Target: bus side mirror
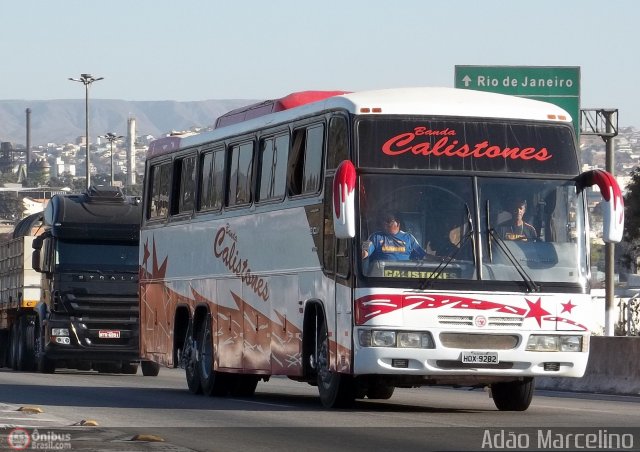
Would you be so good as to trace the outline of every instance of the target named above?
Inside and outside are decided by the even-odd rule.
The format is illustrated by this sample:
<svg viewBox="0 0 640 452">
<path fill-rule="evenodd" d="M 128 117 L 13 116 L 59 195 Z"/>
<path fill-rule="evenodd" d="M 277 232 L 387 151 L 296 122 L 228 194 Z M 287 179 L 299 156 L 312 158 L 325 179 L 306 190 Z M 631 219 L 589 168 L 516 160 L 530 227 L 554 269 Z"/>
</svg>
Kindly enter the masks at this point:
<svg viewBox="0 0 640 452">
<path fill-rule="evenodd" d="M 586 187 L 590 187 L 597 184 L 603 198 L 603 240 L 610 243 L 615 242 L 620 242 L 622 238 L 624 225 L 624 204 L 622 194 L 619 186 L 616 180 L 611 174 L 603 170 L 597 169 L 582 173 L 577 179 L 578 190 L 582 190 Z"/>
<path fill-rule="evenodd" d="M 339 239 L 351 238 L 355 237 L 355 192 L 356 172 L 353 164 L 349 159 L 341 162 L 336 171 L 333 182 L 333 221 L 335 236 Z"/>
</svg>

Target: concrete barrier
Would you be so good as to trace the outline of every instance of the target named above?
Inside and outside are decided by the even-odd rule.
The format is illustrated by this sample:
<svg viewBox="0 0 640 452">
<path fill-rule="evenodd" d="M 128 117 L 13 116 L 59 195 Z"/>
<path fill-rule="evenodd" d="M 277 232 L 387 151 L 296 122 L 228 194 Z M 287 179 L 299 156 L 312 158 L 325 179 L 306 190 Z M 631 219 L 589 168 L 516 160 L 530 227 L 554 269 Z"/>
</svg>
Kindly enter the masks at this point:
<svg viewBox="0 0 640 452">
<path fill-rule="evenodd" d="M 536 378 L 536 388 L 540 389 L 581 392 L 627 395 L 640 395 L 640 337 L 613 337 L 591 336 L 590 353 L 587 368 L 583 378 L 562 378 L 544 377 Z"/>
</svg>

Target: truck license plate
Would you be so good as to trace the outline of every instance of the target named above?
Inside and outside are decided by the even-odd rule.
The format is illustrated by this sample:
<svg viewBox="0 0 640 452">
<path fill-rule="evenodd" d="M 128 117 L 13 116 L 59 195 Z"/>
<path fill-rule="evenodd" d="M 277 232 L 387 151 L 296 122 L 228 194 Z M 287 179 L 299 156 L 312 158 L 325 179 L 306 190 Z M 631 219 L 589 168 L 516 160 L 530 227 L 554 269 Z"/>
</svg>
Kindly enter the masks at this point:
<svg viewBox="0 0 640 452">
<path fill-rule="evenodd" d="M 100 330 L 99 333 L 99 338 L 106 339 L 116 339 L 120 338 L 120 331 L 118 330 Z"/>
<path fill-rule="evenodd" d="M 497 352 L 490 352 L 470 351 L 462 352 L 462 363 L 469 364 L 495 364 L 499 363 L 498 354 Z"/>
</svg>

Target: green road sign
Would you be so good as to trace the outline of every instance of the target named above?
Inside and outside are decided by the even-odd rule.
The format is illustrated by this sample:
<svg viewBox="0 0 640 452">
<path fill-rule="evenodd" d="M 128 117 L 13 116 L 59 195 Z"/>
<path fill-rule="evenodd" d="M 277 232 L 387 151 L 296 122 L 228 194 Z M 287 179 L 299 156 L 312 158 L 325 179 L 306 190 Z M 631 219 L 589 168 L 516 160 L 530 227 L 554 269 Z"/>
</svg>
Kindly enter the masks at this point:
<svg viewBox="0 0 640 452">
<path fill-rule="evenodd" d="M 576 132 L 579 133 L 580 104 L 580 67 L 548 67 L 526 66 L 461 66 L 455 65 L 455 87 L 460 88 L 494 92 L 503 94 L 520 96 L 553 103 L 563 108 L 571 115 Z"/>
</svg>

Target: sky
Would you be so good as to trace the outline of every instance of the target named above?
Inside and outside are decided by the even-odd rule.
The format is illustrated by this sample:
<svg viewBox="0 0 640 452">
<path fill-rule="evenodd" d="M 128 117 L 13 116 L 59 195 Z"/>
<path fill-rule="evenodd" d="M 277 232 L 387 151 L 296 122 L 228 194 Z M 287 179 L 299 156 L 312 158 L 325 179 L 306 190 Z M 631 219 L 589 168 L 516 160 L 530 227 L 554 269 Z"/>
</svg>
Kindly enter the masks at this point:
<svg viewBox="0 0 640 452">
<path fill-rule="evenodd" d="M 215 0 L 0 0 L 0 100 L 85 99 L 84 85 L 67 80 L 86 72 L 105 79 L 91 85 L 90 98 L 136 100 L 274 99 L 302 90 L 341 90 L 350 91 L 413 86 L 454 86 L 455 65 L 558 66 L 580 66 L 581 79 L 581 108 L 618 108 L 619 125 L 640 127 L 640 57 L 640 0 L 450 0 L 446 1 L 424 0 L 326 0 L 309 2 L 302 0 L 237 0 L 230 2 Z"/>
</svg>

